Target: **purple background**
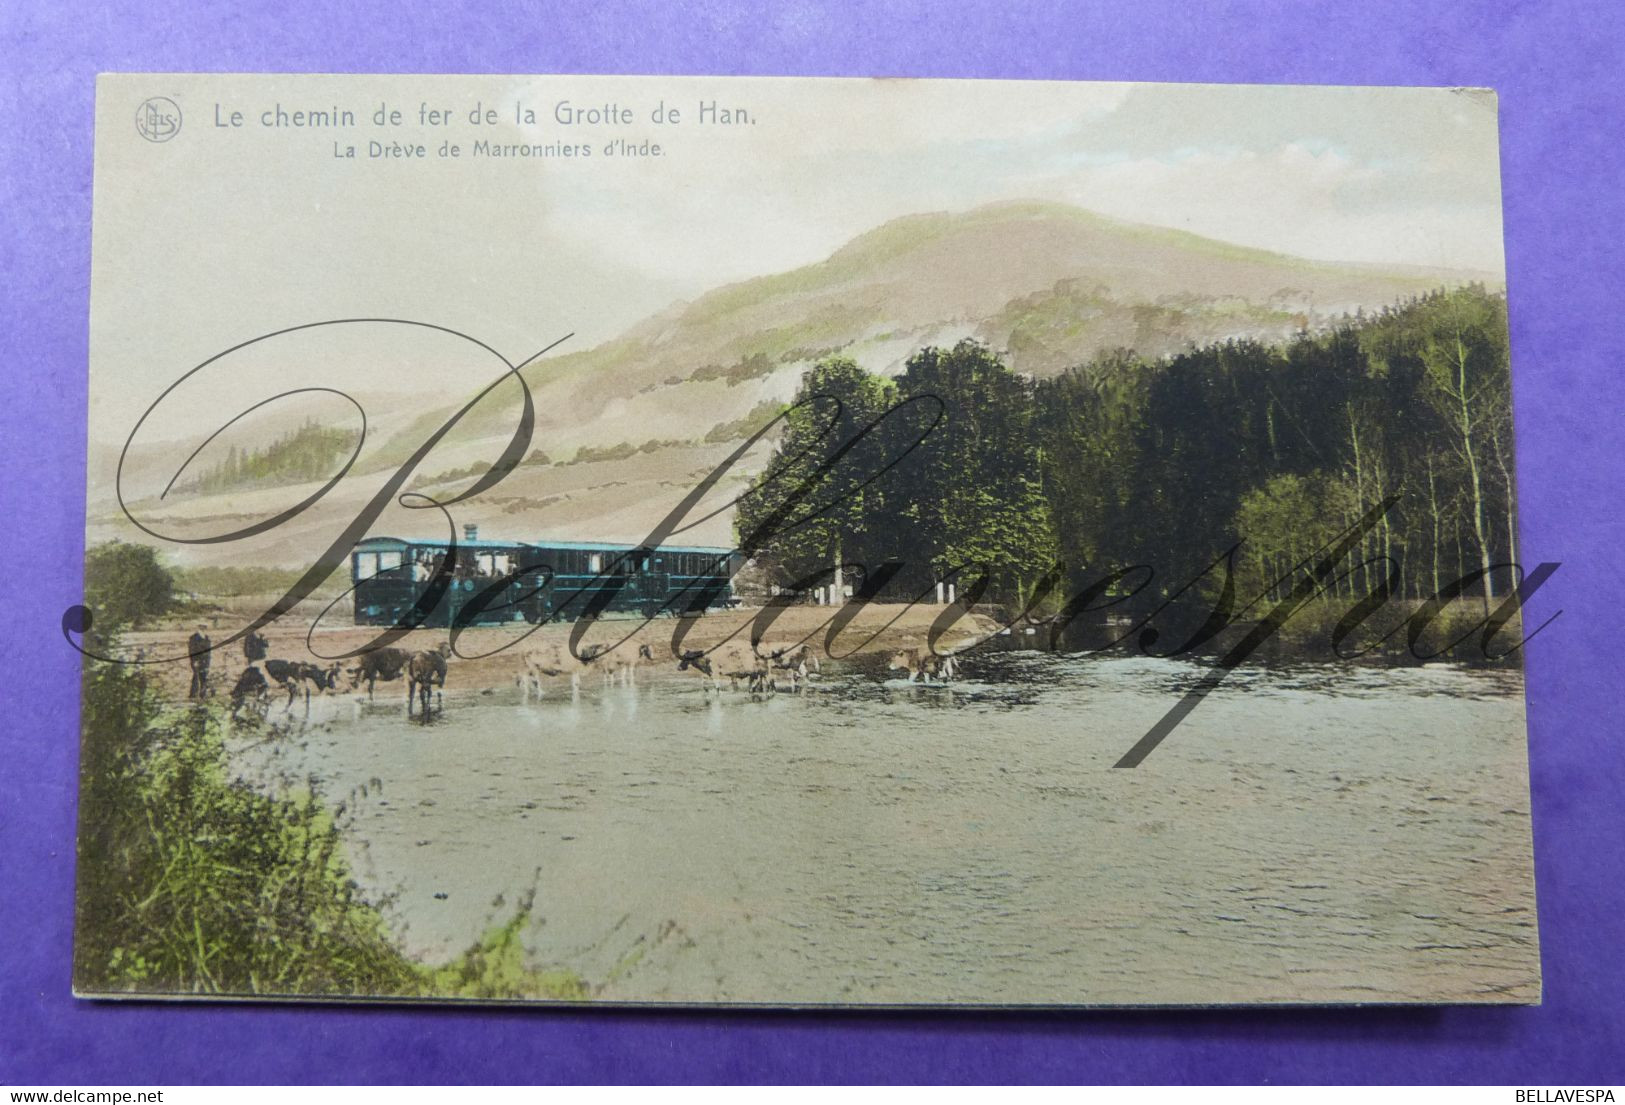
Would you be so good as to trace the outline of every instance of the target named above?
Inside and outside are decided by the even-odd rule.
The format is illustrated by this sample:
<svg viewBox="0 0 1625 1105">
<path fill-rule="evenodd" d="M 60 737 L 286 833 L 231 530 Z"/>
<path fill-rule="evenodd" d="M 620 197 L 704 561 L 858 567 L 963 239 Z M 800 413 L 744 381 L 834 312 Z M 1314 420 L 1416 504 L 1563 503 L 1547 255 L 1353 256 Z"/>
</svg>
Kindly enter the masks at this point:
<svg viewBox="0 0 1625 1105">
<path fill-rule="evenodd" d="M 8 0 L 0 6 L 0 253 L 3 290 L 0 515 L 14 536 L 0 657 L 0 1081 L 72 1083 L 721 1080 L 1216 1082 L 1380 1081 L 1559 1083 L 1625 1080 L 1625 867 L 1620 846 L 1625 689 L 1613 627 L 1625 604 L 1619 569 L 1625 399 L 1616 365 L 1622 261 L 1621 12 L 1610 5 L 1499 0 L 1439 5 L 1399 2 L 1186 4 L 1149 0 L 1099 4 L 895 5 L 795 3 L 762 12 L 747 3 L 545 5 L 472 0 L 411 8 L 382 0 L 293 0 L 278 13 L 240 12 L 218 0 L 167 3 Z M 1495 86 L 1500 94 L 1524 559 L 1564 562 L 1535 603 L 1536 618 L 1565 611 L 1530 650 L 1528 687 L 1545 1006 L 1523 1009 L 892 1014 L 807 1014 L 104 1005 L 76 1002 L 69 994 L 78 658 L 57 636 L 61 610 L 77 600 L 81 552 L 94 74 L 117 70 L 871 75 Z"/>
</svg>

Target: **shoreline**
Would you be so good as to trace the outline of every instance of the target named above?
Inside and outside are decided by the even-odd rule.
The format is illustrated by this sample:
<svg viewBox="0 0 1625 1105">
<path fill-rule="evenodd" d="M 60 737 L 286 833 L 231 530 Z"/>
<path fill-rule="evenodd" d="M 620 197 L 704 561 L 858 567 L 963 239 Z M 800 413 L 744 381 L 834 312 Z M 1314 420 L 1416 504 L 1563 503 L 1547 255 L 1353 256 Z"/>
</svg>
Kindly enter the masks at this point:
<svg viewBox="0 0 1625 1105">
<path fill-rule="evenodd" d="M 655 658 L 638 664 L 637 679 L 680 677 L 671 642 L 678 633 L 684 650 L 709 648 L 729 639 L 748 642 L 753 621 L 767 609 L 776 616 L 762 641 L 774 647 L 792 646 L 807 638 L 821 661 L 831 660 L 823 645 L 828 623 L 842 608 L 810 605 L 779 608 L 745 607 L 688 618 L 601 618 L 584 632 L 583 643 L 612 645 L 634 656 L 640 645 L 648 645 Z M 567 643 L 578 622 L 538 625 L 473 626 L 458 633 L 457 652 L 448 658 L 447 691 L 483 691 L 516 684 L 524 668 L 527 649 Z M 327 693 L 353 693 L 346 671 L 358 661 L 350 655 L 388 631 L 386 627 L 343 625 L 311 629 L 311 619 L 296 611 L 259 631 L 267 639 L 270 658 L 311 663 L 323 667 L 341 664 L 338 688 Z M 187 639 L 200 622 L 214 642 L 223 641 L 252 620 L 252 613 L 239 618 L 216 612 L 156 628 L 126 633 L 125 649 L 133 655 L 175 657 L 167 661 L 149 661 L 149 670 L 165 697 L 185 701 L 191 673 L 185 657 Z M 863 607 L 838 636 L 835 661 L 923 646 L 934 621 L 947 607 L 874 605 Z M 238 641 L 215 650 L 210 669 L 211 697 L 222 698 L 248 662 Z M 967 611 L 941 639 L 941 647 L 949 651 L 999 633 L 1000 626 L 985 614 Z M 449 641 L 448 628 L 412 629 L 388 644 L 405 651 L 431 650 Z M 404 692 L 404 678 L 381 684 L 385 688 L 399 684 Z"/>
</svg>

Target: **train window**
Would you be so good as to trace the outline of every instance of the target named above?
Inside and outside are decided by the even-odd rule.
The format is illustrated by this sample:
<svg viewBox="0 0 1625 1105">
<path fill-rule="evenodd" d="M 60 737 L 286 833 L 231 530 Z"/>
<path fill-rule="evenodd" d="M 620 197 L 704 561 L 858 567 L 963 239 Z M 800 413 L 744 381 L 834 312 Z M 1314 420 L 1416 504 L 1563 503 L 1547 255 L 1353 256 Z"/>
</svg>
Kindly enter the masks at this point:
<svg viewBox="0 0 1625 1105">
<path fill-rule="evenodd" d="M 588 555 L 587 571 L 594 573 L 600 573 L 602 569 L 602 555 L 599 553 L 592 553 Z"/>
<path fill-rule="evenodd" d="M 402 553 L 398 550 L 391 550 L 387 551 L 381 551 L 376 554 L 377 559 L 378 571 L 386 571 L 400 567 L 402 560 Z"/>
<path fill-rule="evenodd" d="M 357 578 L 364 578 L 376 573 L 376 553 L 356 553 L 355 558 L 355 564 L 354 573 Z"/>
</svg>

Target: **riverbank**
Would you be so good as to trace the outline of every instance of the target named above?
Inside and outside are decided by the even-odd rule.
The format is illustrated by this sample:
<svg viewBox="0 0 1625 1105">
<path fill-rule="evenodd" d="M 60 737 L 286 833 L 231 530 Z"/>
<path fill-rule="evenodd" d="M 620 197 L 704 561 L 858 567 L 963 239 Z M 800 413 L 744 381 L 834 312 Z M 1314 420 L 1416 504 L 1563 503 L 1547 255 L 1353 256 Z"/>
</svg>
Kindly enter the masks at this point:
<svg viewBox="0 0 1625 1105">
<path fill-rule="evenodd" d="M 749 642 L 758 627 L 763 642 L 776 648 L 808 640 L 821 659 L 831 658 L 825 646 L 828 624 L 841 608 L 800 605 L 767 609 L 747 607 L 690 618 L 664 618 L 645 623 L 633 618 L 604 618 L 588 628 L 583 643 L 612 645 L 630 657 L 646 644 L 655 658 L 639 665 L 637 679 L 677 677 L 676 650 L 708 649 L 726 640 Z M 514 687 L 524 669 L 524 653 L 545 644 L 566 644 L 576 627 L 573 623 L 532 626 L 521 624 L 473 627 L 459 633 L 447 676 L 447 692 Z M 349 668 L 357 663 L 356 655 L 381 638 L 383 627 L 319 624 L 312 629 L 319 608 L 294 612 L 261 630 L 272 658 Z M 924 646 L 932 626 L 946 606 L 877 605 L 863 607 L 835 640 L 833 657 L 846 659 Z M 191 620 L 127 635 L 125 653 L 155 662 L 148 668 L 159 691 L 169 699 L 185 699 L 191 671 L 185 658 L 188 638 L 200 622 Z M 221 645 L 275 599 L 261 601 L 244 599 L 201 620 L 216 650 L 211 666 L 211 684 L 216 694 L 226 692 L 246 662 L 240 643 Z M 941 637 L 938 648 L 950 652 L 998 633 L 999 624 L 981 612 L 968 612 Z M 415 629 L 387 643 L 389 647 L 412 651 L 435 649 L 449 639 L 448 629 Z M 348 676 L 340 678 L 339 690 L 349 689 Z"/>
</svg>

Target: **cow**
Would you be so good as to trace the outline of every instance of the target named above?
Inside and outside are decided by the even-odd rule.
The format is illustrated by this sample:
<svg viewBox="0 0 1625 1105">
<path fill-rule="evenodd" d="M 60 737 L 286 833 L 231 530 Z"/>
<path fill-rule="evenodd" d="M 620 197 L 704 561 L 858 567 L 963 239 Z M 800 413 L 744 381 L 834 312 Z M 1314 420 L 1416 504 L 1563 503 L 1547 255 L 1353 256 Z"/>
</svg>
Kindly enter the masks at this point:
<svg viewBox="0 0 1625 1105">
<path fill-rule="evenodd" d="M 361 658 L 359 664 L 349 670 L 351 680 L 350 689 L 355 690 L 365 680 L 369 697 L 373 695 L 375 681 L 390 681 L 399 678 L 411 658 L 411 654 L 403 650 L 394 648 L 381 648 L 365 653 Z"/>
<path fill-rule="evenodd" d="M 945 683 L 957 675 L 957 662 L 952 654 L 939 654 L 924 648 L 914 647 L 900 650 L 893 655 L 888 663 L 888 670 L 907 672 L 909 683 L 919 678 L 928 683 L 935 678 Z"/>
<path fill-rule="evenodd" d="M 569 676 L 573 699 L 579 696 L 580 677 L 582 670 L 591 669 L 601 672 L 605 682 L 618 681 L 635 686 L 635 669 L 642 661 L 654 659 L 649 644 L 641 644 L 635 649 L 603 645 L 589 645 L 574 653 L 566 642 L 552 642 L 527 650 L 523 655 L 524 669 L 519 678 L 524 700 L 529 701 L 530 689 L 534 686 L 538 700 L 542 695 L 542 679 Z"/>
<path fill-rule="evenodd" d="M 232 707 L 229 715 L 235 720 L 241 709 L 246 705 L 252 704 L 257 712 L 263 716 L 263 708 L 268 697 L 269 687 L 264 674 L 258 667 L 249 664 L 240 675 L 230 693 Z"/>
<path fill-rule="evenodd" d="M 754 654 L 763 662 L 766 687 L 771 691 L 777 691 L 777 679 L 781 674 L 787 677 L 793 691 L 800 693 L 811 672 L 819 669 L 819 663 L 816 652 L 810 644 L 805 643 L 776 646 L 757 641 L 753 645 Z"/>
<path fill-rule="evenodd" d="M 708 650 L 685 650 L 678 658 L 678 671 L 693 671 L 708 683 L 709 687 L 720 692 L 720 679 L 727 678 L 732 689 L 737 690 L 741 680 L 745 681 L 749 690 L 755 692 L 765 689 L 768 681 L 768 661 L 757 654 L 754 648 L 741 642 L 729 641 Z"/>
<path fill-rule="evenodd" d="M 524 667 L 519 677 L 523 701 L 529 702 L 530 687 L 534 686 L 538 699 L 542 696 L 542 677 L 570 676 L 572 699 L 579 694 L 580 664 L 563 644 L 551 643 L 543 646 L 526 650 L 522 655 Z"/>
<path fill-rule="evenodd" d="M 653 661 L 652 648 L 646 643 L 640 643 L 635 650 L 625 647 L 616 647 L 603 645 L 587 646 L 582 650 L 583 663 L 602 671 L 606 683 L 618 682 L 628 686 L 635 686 L 637 668 L 643 661 Z"/>
<path fill-rule="evenodd" d="M 443 688 L 447 671 L 447 658 L 450 654 L 450 644 L 443 643 L 435 649 L 416 652 L 410 658 L 407 665 L 408 679 L 408 717 L 412 714 L 414 698 L 421 699 L 421 716 L 425 722 L 429 719 L 431 708 L 431 689 L 438 687 Z"/>
<path fill-rule="evenodd" d="M 297 692 L 302 686 L 307 706 L 310 698 L 310 688 L 313 683 L 319 692 L 335 688 L 340 665 L 335 664 L 326 669 L 307 662 L 266 659 L 264 663 L 265 672 L 269 679 L 287 692 L 288 698 L 287 706 L 290 710 Z"/>
</svg>

